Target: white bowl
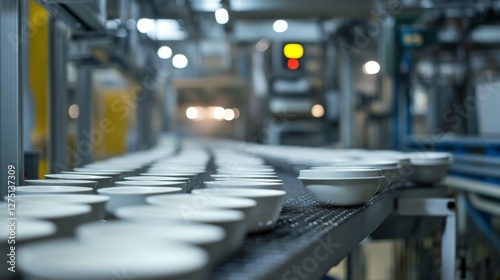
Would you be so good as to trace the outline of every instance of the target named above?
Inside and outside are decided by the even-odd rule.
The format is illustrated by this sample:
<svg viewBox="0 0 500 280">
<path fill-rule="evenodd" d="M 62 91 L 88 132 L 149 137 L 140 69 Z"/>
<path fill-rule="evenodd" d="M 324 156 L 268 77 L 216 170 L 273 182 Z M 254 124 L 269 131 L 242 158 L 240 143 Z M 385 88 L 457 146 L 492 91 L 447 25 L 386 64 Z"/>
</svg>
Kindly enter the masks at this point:
<svg viewBox="0 0 500 280">
<path fill-rule="evenodd" d="M 257 167 L 240 167 L 237 166 L 233 167 L 220 167 L 216 168 L 216 171 L 219 173 L 225 173 L 244 172 L 248 172 L 246 173 L 254 172 L 259 173 L 261 172 L 266 173 L 275 172 L 275 169 L 273 168 Z"/>
<path fill-rule="evenodd" d="M 136 181 L 130 180 L 127 180 L 123 181 L 119 181 L 114 183 L 118 186 L 139 186 L 156 187 L 154 186 L 163 187 L 174 187 L 183 188 L 186 184 L 186 182 L 182 181 L 165 181 L 145 180 L 134 180 Z"/>
<path fill-rule="evenodd" d="M 208 181 L 204 182 L 206 188 L 235 188 L 256 189 L 262 189 L 279 190 L 283 190 L 283 183 L 272 182 L 254 181 L 240 181 L 234 178 L 230 180 L 226 180 Z"/>
<path fill-rule="evenodd" d="M 146 198 L 146 201 L 150 204 L 162 207 L 174 208 L 187 211 L 203 211 L 207 209 L 224 209 L 237 210 L 242 212 L 245 214 L 245 218 L 248 227 L 252 226 L 249 223 L 253 218 L 256 208 L 256 203 L 254 200 L 241 198 L 219 197 L 206 197 L 189 194 L 177 194 L 173 195 L 160 195 Z"/>
<path fill-rule="evenodd" d="M 286 192 L 281 190 L 257 189 L 231 188 L 213 188 L 209 189 L 199 189 L 191 191 L 194 194 L 209 197 L 215 196 L 247 198 L 255 200 L 257 204 L 255 212 L 248 223 L 250 224 L 249 232 L 253 233 L 266 231 L 272 229 L 279 217 L 282 203 Z"/>
<path fill-rule="evenodd" d="M 414 163 L 419 164 L 444 164 L 449 163 L 453 160 L 453 156 L 451 153 L 443 152 L 413 152 L 407 154 L 409 157 L 412 164 Z"/>
<path fill-rule="evenodd" d="M 203 211 L 187 211 L 150 205 L 139 205 L 135 206 L 120 207 L 115 211 L 115 215 L 119 218 L 134 221 L 154 221 L 158 222 L 173 221 L 182 222 L 186 224 L 195 223 L 203 223 L 210 224 L 221 227 L 225 230 L 226 236 L 226 246 L 220 248 L 223 252 L 224 257 L 235 252 L 243 242 L 246 232 L 245 216 L 241 211 L 221 209 L 207 209 Z"/>
<path fill-rule="evenodd" d="M 275 174 L 244 174 L 246 173 L 239 174 L 233 173 L 235 174 L 229 174 L 225 173 L 227 174 L 214 174 L 210 175 L 210 177 L 215 178 L 246 178 L 265 179 L 276 179 L 279 177 Z"/>
<path fill-rule="evenodd" d="M 37 179 L 33 180 L 24 180 L 24 185 L 27 186 L 41 186 L 45 185 L 56 186 L 71 186 L 88 187 L 94 189 L 95 189 L 98 183 L 97 181 L 77 180 L 69 180 L 49 179 Z"/>
<path fill-rule="evenodd" d="M 314 179 L 319 180 L 324 179 L 347 178 L 372 177 L 378 177 L 382 176 L 382 170 L 378 169 L 368 168 L 343 168 L 333 167 L 329 166 L 321 169 L 312 169 L 300 170 L 298 179 Z"/>
<path fill-rule="evenodd" d="M 184 177 L 191 178 L 195 177 L 199 175 L 199 173 L 191 172 L 181 172 L 183 171 L 175 172 L 164 172 L 158 171 L 152 172 L 154 171 L 147 171 L 149 172 L 140 173 L 140 176 L 144 176 L 167 177 Z"/>
<path fill-rule="evenodd" d="M 118 243 L 98 244 L 90 244 L 68 239 L 56 240 L 31 244 L 19 249 L 18 258 L 19 268 L 25 279 L 50 280 L 99 280 L 122 279 L 145 279 L 194 280 L 203 279 L 206 275 L 208 260 L 206 253 L 201 249 L 188 244 L 168 242 L 143 242 L 123 244 Z"/>
<path fill-rule="evenodd" d="M 438 182 L 442 180 L 446 177 L 450 164 L 448 163 L 413 163 L 413 161 L 411 165 L 410 176 L 410 180 L 415 183 L 420 184 L 432 184 Z"/>
<path fill-rule="evenodd" d="M 43 176 L 47 179 L 53 179 L 74 180 L 80 180 L 93 181 L 97 181 L 98 183 L 96 187 L 96 189 L 107 187 L 109 187 L 113 185 L 113 178 L 109 176 L 83 175 L 85 174 L 47 174 Z"/>
<path fill-rule="evenodd" d="M 147 204 L 145 198 L 153 195 L 181 193 L 182 192 L 182 188 L 170 187 L 166 187 L 126 186 L 121 187 L 116 187 L 99 189 L 97 193 L 110 197 L 110 199 L 106 205 L 106 209 L 108 213 L 112 214 L 118 208 L 123 206 L 136 205 L 140 205 Z"/>
<path fill-rule="evenodd" d="M 52 203 L 75 204 L 86 204 L 92 207 L 92 210 L 90 219 L 94 221 L 100 220 L 104 219 L 106 211 L 105 206 L 109 198 L 108 196 L 91 194 L 32 194 L 30 195 L 25 195 L 19 196 L 15 199 L 17 201 L 35 204 L 44 203 Z"/>
<path fill-rule="evenodd" d="M 49 185 L 37 185 L 35 186 L 22 186 L 16 188 L 16 193 L 21 194 L 19 195 L 26 194 L 91 194 L 93 191 L 93 189 L 89 187 L 67 186 L 57 185 L 53 186 Z"/>
<path fill-rule="evenodd" d="M 63 171 L 60 173 L 65 174 L 85 175 L 91 175 L 100 176 L 111 177 L 112 179 L 112 181 L 116 181 L 122 174 L 121 172 L 117 172 L 101 171 L 94 171 L 91 170 L 87 171 Z"/>
<path fill-rule="evenodd" d="M 279 183 L 283 184 L 283 181 L 280 179 L 276 179 L 258 178 L 215 178 L 215 181 L 225 181 L 248 182 L 254 182 L 273 183 Z"/>
<path fill-rule="evenodd" d="M 0 229 L 0 250 L 2 253 L 0 257 L 0 279 L 10 279 L 16 277 L 16 274 L 8 270 L 9 267 L 16 267 L 16 255 L 15 257 L 16 250 L 12 253 L 10 246 L 14 245 L 16 249 L 29 243 L 51 237 L 56 233 L 56 226 L 52 223 L 48 221 L 38 220 L 26 218 L 25 219 L 19 218 L 15 222 L 15 232 L 12 232 L 8 220 Z M 11 242 L 15 239 L 15 244 Z M 14 255 L 9 257 L 7 254 Z"/>
<path fill-rule="evenodd" d="M 129 168 L 121 167 L 123 168 L 118 167 L 114 168 L 92 167 L 81 167 L 77 168 L 72 169 L 77 172 L 86 172 L 91 171 L 89 172 L 95 171 L 112 172 L 121 173 L 122 175 L 126 175 L 130 176 L 136 173 L 137 170 L 133 168 Z"/>
<path fill-rule="evenodd" d="M 127 176 L 129 177 L 124 177 L 124 180 L 129 181 L 169 181 L 186 182 L 190 180 L 190 178 L 186 177 L 176 177 L 156 176 Z"/>
<path fill-rule="evenodd" d="M 346 178 L 324 179 L 317 180 L 311 179 L 301 179 L 306 189 L 317 199 L 321 202 L 328 205 L 346 206 L 363 204 L 372 197 L 378 190 L 383 180 L 383 175 L 378 177 Z"/>
<path fill-rule="evenodd" d="M 207 224 L 198 224 L 192 223 L 188 225 L 176 222 L 159 224 L 124 221 L 111 221 L 103 222 L 91 223 L 79 226 L 76 231 L 77 238 L 83 242 L 94 243 L 120 242 L 125 243 L 139 243 L 144 240 L 162 240 L 182 242 L 198 246 L 204 249 L 208 254 L 212 263 L 216 263 L 222 260 L 221 247 L 225 245 L 225 231 L 220 227 Z"/>
<path fill-rule="evenodd" d="M 18 202 L 16 206 L 16 214 L 18 218 L 30 218 L 46 220 L 54 223 L 57 228 L 57 236 L 69 236 L 73 234 L 76 227 L 81 224 L 91 221 L 91 208 L 89 205 L 77 204 L 49 204 L 43 203 L 37 204 L 33 204 Z M 0 205 L 1 209 L 7 209 L 7 202 L 1 202 Z"/>
<path fill-rule="evenodd" d="M 372 161 L 368 160 L 358 160 L 360 161 L 344 162 L 336 164 L 331 164 L 331 166 L 340 167 L 347 167 L 352 168 L 350 167 L 361 168 L 368 168 L 381 169 L 384 177 L 382 181 L 380 186 L 379 191 L 385 190 L 387 186 L 400 181 L 404 179 L 400 173 L 400 169 L 399 160 Z"/>
</svg>

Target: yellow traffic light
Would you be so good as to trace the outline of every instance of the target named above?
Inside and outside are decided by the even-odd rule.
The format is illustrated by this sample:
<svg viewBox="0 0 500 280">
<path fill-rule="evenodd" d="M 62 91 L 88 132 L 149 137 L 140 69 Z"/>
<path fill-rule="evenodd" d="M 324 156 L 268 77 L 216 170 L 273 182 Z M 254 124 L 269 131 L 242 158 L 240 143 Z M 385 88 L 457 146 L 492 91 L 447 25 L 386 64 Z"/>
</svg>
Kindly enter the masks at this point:
<svg viewBox="0 0 500 280">
<path fill-rule="evenodd" d="M 286 44 L 283 49 L 283 52 L 286 58 L 291 59 L 298 59 L 302 57 L 304 53 L 304 50 L 302 45 L 301 44 L 293 43 L 288 43 L 290 44 Z"/>
</svg>

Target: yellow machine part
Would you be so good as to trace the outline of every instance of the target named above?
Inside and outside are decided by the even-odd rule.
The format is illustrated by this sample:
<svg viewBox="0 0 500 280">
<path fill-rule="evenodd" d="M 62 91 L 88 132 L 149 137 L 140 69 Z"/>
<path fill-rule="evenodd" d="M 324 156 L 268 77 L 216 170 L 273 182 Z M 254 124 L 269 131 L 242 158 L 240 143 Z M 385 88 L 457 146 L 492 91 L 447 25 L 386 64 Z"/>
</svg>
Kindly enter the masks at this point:
<svg viewBox="0 0 500 280">
<path fill-rule="evenodd" d="M 127 152 L 127 137 L 131 121 L 135 118 L 135 104 L 134 96 L 130 88 L 100 88 L 96 90 L 94 101 L 94 112 L 93 129 L 95 133 L 103 136 L 101 141 L 94 141 L 94 159 L 97 160 L 119 155 Z"/>
<path fill-rule="evenodd" d="M 31 136 L 34 149 L 39 153 L 39 178 L 43 178 L 43 175 L 48 173 L 49 169 L 47 148 L 49 128 L 48 109 L 49 96 L 48 98 L 49 64 L 48 58 L 49 44 L 48 40 L 49 32 L 49 14 L 44 8 L 37 4 L 34 0 L 29 0 L 29 22 L 30 26 L 29 49 L 29 81 L 34 100 L 35 118 L 34 129 Z"/>
</svg>

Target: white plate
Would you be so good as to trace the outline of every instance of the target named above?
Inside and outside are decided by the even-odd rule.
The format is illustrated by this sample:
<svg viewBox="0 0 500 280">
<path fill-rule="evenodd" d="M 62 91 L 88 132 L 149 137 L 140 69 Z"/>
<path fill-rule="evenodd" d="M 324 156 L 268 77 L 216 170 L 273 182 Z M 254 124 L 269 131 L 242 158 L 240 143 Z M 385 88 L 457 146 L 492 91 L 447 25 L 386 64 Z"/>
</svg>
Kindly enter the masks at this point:
<svg viewBox="0 0 500 280">
<path fill-rule="evenodd" d="M 304 170 L 300 170 L 300 173 L 298 179 L 323 179 L 346 178 L 369 177 L 378 177 L 382 176 L 382 170 L 378 169 L 368 168 L 349 168 L 335 167 L 329 166 L 320 169 L 316 168 Z"/>
</svg>

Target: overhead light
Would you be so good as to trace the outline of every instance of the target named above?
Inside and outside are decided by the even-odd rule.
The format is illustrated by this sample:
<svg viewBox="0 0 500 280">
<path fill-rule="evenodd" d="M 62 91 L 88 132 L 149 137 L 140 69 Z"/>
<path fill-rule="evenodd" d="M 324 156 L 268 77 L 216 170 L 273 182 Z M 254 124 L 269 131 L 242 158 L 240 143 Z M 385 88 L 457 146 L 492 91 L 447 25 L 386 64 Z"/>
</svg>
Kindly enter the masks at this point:
<svg viewBox="0 0 500 280">
<path fill-rule="evenodd" d="M 212 115 L 213 113 L 213 118 L 217 120 L 222 120 L 224 118 L 225 114 L 225 109 L 221 107 L 215 107 L 213 110 Z"/>
<path fill-rule="evenodd" d="M 224 112 L 224 120 L 229 121 L 233 120 L 235 117 L 235 112 L 231 109 L 225 109 Z"/>
<path fill-rule="evenodd" d="M 142 18 L 137 21 L 137 28 L 139 32 L 144 33 L 148 33 L 154 30 L 155 28 L 155 21 L 151 19 L 146 18 Z"/>
<path fill-rule="evenodd" d="M 174 67 L 179 69 L 183 69 L 183 68 L 187 67 L 188 63 L 188 60 L 186 56 L 182 54 L 177 54 L 173 57 L 172 62 Z"/>
<path fill-rule="evenodd" d="M 76 104 L 72 104 L 69 108 L 68 112 L 70 117 L 70 118 L 75 119 L 77 119 L 79 116 L 79 106 Z"/>
<path fill-rule="evenodd" d="M 234 108 L 232 109 L 235 114 L 234 119 L 235 119 L 239 118 L 240 114 L 240 110 L 238 108 Z"/>
<path fill-rule="evenodd" d="M 228 23 L 229 19 L 229 15 L 228 11 L 224 8 L 220 8 L 215 11 L 215 18 L 217 23 L 220 24 L 224 24 Z"/>
<path fill-rule="evenodd" d="M 187 33 L 183 30 L 178 20 L 172 19 L 156 19 L 154 25 L 155 29 L 148 33 L 148 37 L 154 40 L 161 41 L 185 40 L 188 36 Z"/>
<path fill-rule="evenodd" d="M 186 116 L 187 118 L 192 120 L 197 118 L 199 114 L 198 111 L 199 110 L 195 107 L 190 107 L 186 109 Z"/>
<path fill-rule="evenodd" d="M 170 47 L 166 46 L 163 46 L 159 48 L 157 53 L 160 58 L 163 59 L 167 59 L 171 57 L 172 55 L 172 49 Z"/>
<path fill-rule="evenodd" d="M 288 24 L 287 21 L 283 20 L 276 20 L 273 25 L 273 30 L 277 33 L 281 33 L 285 32 L 288 28 Z"/>
<path fill-rule="evenodd" d="M 315 104 L 311 109 L 311 113 L 313 117 L 318 118 L 322 117 L 324 114 L 324 107 L 320 104 Z"/>
<path fill-rule="evenodd" d="M 362 69 L 365 74 L 370 75 L 377 74 L 380 70 L 380 66 L 378 62 L 374 61 L 368 61 L 363 65 Z"/>
</svg>

